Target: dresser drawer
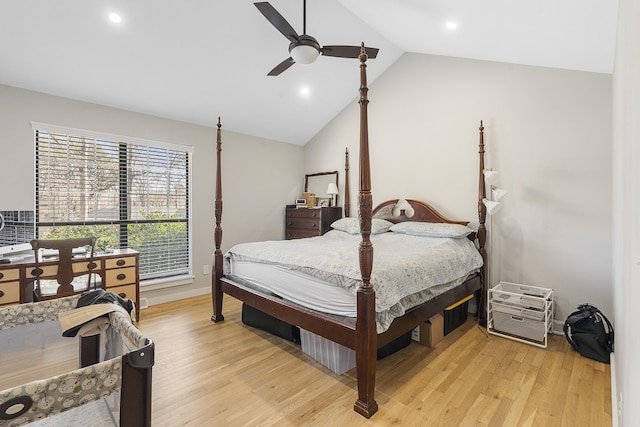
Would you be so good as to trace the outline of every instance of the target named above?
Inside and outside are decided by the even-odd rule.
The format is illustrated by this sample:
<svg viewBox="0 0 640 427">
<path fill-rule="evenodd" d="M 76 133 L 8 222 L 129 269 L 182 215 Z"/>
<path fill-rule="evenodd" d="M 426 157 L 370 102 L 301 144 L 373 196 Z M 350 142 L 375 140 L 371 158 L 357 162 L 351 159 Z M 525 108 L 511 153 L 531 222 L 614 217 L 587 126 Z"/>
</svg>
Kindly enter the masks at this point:
<svg viewBox="0 0 640 427">
<path fill-rule="evenodd" d="M 87 259 L 86 261 L 79 262 L 81 261 L 75 262 L 74 262 L 72 267 L 74 272 L 78 273 L 88 271 L 89 269 L 89 262 Z M 97 272 L 101 269 L 102 261 L 100 260 L 94 259 L 93 262 L 92 272 Z"/>
<path fill-rule="evenodd" d="M 318 236 L 321 234 L 316 230 L 291 229 L 286 230 L 286 234 L 285 238 L 289 240 L 292 239 L 296 239 L 314 237 Z"/>
<path fill-rule="evenodd" d="M 56 264 L 52 265 L 48 265 L 40 265 L 39 267 L 42 271 L 39 277 L 42 278 L 55 278 L 57 273 L 58 265 Z M 87 272 L 89 269 L 89 260 L 83 260 L 81 261 L 73 261 L 72 268 L 74 273 L 78 273 Z M 93 261 L 93 267 L 92 271 L 96 273 L 100 271 L 101 267 L 101 260 L 95 259 Z M 36 268 L 35 267 L 31 268 L 28 268 L 26 273 L 28 278 L 35 278 L 39 276 L 36 273 Z"/>
<path fill-rule="evenodd" d="M 105 261 L 105 268 L 108 269 L 127 267 L 134 266 L 136 265 L 136 257 L 130 256 L 131 257 L 126 257 L 107 259 Z"/>
<path fill-rule="evenodd" d="M 26 273 L 27 277 L 31 278 L 42 277 L 55 278 L 57 271 L 58 265 L 40 265 L 39 268 L 42 271 L 38 276 L 36 267 L 28 268 Z"/>
<path fill-rule="evenodd" d="M 15 281 L 11 282 L 0 283 L 0 305 L 12 304 L 16 304 L 20 302 L 20 281 Z"/>
<path fill-rule="evenodd" d="M 105 275 L 105 288 L 111 288 L 115 286 L 118 286 L 136 283 L 137 276 L 136 275 L 136 266 L 121 268 L 118 269 L 106 270 Z"/>
<path fill-rule="evenodd" d="M 123 298 L 130 299 L 137 305 L 136 287 L 135 283 L 130 285 L 109 287 L 109 292 L 113 292 L 119 295 Z"/>
<path fill-rule="evenodd" d="M 17 268 L 11 268 L 9 269 L 4 269 L 0 270 L 0 282 L 19 280 L 19 269 Z"/>
<path fill-rule="evenodd" d="M 288 219 L 291 218 L 297 218 L 318 219 L 321 217 L 322 211 L 321 209 L 307 208 L 300 208 L 298 209 L 287 209 L 286 214 Z"/>
<path fill-rule="evenodd" d="M 311 218 L 287 218 L 287 229 L 298 229 L 315 230 L 316 234 L 319 232 L 320 226 L 320 218 L 315 219 Z"/>
</svg>

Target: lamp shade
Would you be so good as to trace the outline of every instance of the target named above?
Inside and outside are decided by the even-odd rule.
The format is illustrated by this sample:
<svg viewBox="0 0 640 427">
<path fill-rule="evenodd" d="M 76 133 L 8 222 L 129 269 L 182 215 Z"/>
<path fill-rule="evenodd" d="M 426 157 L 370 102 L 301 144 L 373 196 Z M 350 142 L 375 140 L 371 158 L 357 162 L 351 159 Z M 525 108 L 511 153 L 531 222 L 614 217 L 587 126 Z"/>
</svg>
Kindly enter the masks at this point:
<svg viewBox="0 0 640 427">
<path fill-rule="evenodd" d="M 484 173 L 485 183 L 489 185 L 493 185 L 497 184 L 499 178 L 499 174 L 497 171 L 489 170 L 486 169 L 482 172 Z"/>
<path fill-rule="evenodd" d="M 502 207 L 502 203 L 496 201 L 492 201 L 487 199 L 482 199 L 483 204 L 486 206 L 487 212 L 489 215 L 493 215 L 498 212 L 501 208 Z"/>
<path fill-rule="evenodd" d="M 507 191 L 497 187 L 493 187 L 492 189 L 493 199 L 495 201 L 499 201 L 507 195 L 508 193 Z"/>
<path fill-rule="evenodd" d="M 334 195 L 339 194 L 339 191 L 337 185 L 334 183 L 332 182 L 328 184 L 327 193 L 329 195 Z"/>
<path fill-rule="evenodd" d="M 292 59 L 297 63 L 302 64 L 311 64 L 316 60 L 319 55 L 319 51 L 314 46 L 306 45 L 301 44 L 294 47 L 290 50 L 290 54 Z"/>
</svg>

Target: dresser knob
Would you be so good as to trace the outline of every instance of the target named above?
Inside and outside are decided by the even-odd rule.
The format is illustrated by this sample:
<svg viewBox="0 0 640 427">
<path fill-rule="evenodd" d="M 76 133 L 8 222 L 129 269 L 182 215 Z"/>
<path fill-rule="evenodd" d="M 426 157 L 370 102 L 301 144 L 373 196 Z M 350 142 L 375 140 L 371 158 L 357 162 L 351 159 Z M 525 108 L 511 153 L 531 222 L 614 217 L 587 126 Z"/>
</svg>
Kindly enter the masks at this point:
<svg viewBox="0 0 640 427">
<path fill-rule="evenodd" d="M 117 260 L 116 265 L 121 266 L 125 265 L 126 261 L 122 259 L 118 259 L 120 260 Z"/>
<path fill-rule="evenodd" d="M 43 270 L 40 268 L 35 268 L 31 271 L 31 275 L 35 277 L 37 277 L 43 274 Z"/>
<path fill-rule="evenodd" d="M 0 291 L 0 298 L 2 298 L 5 294 L 3 291 Z"/>
<path fill-rule="evenodd" d="M 122 273 L 116 276 L 117 280 L 124 280 L 126 278 L 126 274 Z"/>
<path fill-rule="evenodd" d="M 122 292 L 118 294 L 121 298 L 126 298 L 126 293 L 124 292 Z"/>
<path fill-rule="evenodd" d="M 92 270 L 96 268 L 97 266 L 98 265 L 94 262 L 90 262 L 92 263 L 88 263 L 87 268 L 88 266 L 88 269 Z"/>
<path fill-rule="evenodd" d="M 0 272 L 0 281 L 3 277 L 4 279 L 4 274 Z"/>
</svg>

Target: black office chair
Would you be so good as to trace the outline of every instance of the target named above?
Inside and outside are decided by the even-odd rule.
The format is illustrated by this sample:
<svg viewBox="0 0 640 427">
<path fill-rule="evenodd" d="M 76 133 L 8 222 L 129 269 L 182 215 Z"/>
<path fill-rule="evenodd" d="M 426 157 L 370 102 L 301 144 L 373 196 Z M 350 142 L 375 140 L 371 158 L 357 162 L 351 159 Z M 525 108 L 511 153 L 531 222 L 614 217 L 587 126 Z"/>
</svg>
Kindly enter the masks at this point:
<svg viewBox="0 0 640 427">
<path fill-rule="evenodd" d="M 35 277 L 34 299 L 38 301 L 85 292 L 92 288 L 93 271 L 97 268 L 97 264 L 93 261 L 95 251 L 96 237 L 87 237 L 85 238 L 59 239 L 37 239 L 30 241 L 35 255 L 35 268 L 32 272 L 32 276 Z M 39 250 L 53 250 L 53 256 L 57 256 L 57 270 L 54 274 L 50 274 L 41 267 L 41 263 L 45 262 Z M 74 272 L 73 263 L 74 249 L 89 247 L 88 254 L 86 268 L 77 268 Z M 84 275 L 88 275 L 86 287 L 75 279 Z M 55 293 L 47 288 L 55 287 Z M 97 286 L 94 278 L 94 288 Z M 87 255 L 83 250 L 82 256 Z"/>
</svg>

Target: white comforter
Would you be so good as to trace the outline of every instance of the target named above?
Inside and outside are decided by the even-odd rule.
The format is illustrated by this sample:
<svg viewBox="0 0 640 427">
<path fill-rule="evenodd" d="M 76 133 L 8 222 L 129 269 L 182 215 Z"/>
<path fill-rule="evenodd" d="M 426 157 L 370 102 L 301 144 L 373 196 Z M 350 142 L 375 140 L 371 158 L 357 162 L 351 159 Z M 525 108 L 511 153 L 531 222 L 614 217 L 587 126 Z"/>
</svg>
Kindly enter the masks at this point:
<svg viewBox="0 0 640 427">
<path fill-rule="evenodd" d="M 376 293 L 376 309 L 379 333 L 386 330 L 394 318 L 403 314 L 405 310 L 436 296 L 450 288 L 463 282 L 467 276 L 482 266 L 482 259 L 473 243 L 467 238 L 441 238 L 414 236 L 391 232 L 371 236 L 374 252 L 374 257 L 371 281 Z M 314 277 L 319 280 L 347 289 L 354 295 L 362 282 L 359 264 L 359 245 L 362 236 L 348 234 L 341 231 L 333 230 L 320 237 L 290 240 L 247 243 L 234 246 L 225 255 L 225 275 L 231 271 L 229 263 L 233 261 L 252 262 L 276 265 L 280 268 L 297 271 Z"/>
</svg>

